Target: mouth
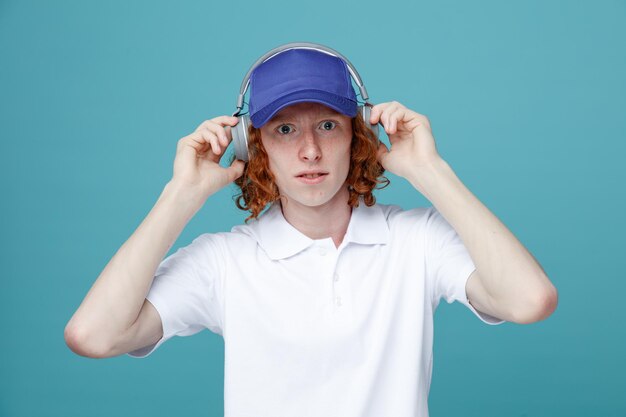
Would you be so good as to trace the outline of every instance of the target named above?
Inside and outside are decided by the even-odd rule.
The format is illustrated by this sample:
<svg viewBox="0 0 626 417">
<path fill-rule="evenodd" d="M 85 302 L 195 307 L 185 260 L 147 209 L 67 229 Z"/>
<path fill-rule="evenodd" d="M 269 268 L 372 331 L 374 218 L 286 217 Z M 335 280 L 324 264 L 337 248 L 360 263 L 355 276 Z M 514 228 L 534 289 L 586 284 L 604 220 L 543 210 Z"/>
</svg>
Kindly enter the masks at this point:
<svg viewBox="0 0 626 417">
<path fill-rule="evenodd" d="M 317 184 L 323 181 L 324 179 L 328 174 L 327 172 L 302 172 L 297 175 L 296 176 L 297 179 L 307 184 Z"/>
<path fill-rule="evenodd" d="M 321 172 L 317 173 L 311 173 L 301 174 L 297 175 L 297 177 L 304 178 L 312 179 L 327 175 L 327 173 L 324 173 Z"/>
</svg>

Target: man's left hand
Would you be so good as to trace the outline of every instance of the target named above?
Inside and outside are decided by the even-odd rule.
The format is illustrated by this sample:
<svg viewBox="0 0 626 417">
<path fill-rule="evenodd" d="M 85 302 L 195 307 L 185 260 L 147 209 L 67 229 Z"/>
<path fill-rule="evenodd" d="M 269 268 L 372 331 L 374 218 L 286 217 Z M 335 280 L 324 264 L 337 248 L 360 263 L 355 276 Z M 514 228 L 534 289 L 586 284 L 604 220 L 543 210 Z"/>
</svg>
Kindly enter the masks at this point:
<svg viewBox="0 0 626 417">
<path fill-rule="evenodd" d="M 438 153 L 428 118 L 407 108 L 397 101 L 382 103 L 373 106 L 371 110 L 370 122 L 372 125 L 381 122 L 389 138 L 391 145 L 391 149 L 381 142 L 378 151 L 378 160 L 385 169 L 397 175 L 407 178 L 418 169 L 430 167 L 442 158 Z"/>
</svg>

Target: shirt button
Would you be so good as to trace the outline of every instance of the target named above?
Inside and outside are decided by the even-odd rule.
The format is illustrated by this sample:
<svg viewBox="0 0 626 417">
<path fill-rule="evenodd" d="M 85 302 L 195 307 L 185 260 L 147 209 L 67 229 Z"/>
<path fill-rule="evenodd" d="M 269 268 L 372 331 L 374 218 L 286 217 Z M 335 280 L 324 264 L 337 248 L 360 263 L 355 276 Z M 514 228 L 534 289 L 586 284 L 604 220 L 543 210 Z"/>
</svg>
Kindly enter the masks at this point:
<svg viewBox="0 0 626 417">
<path fill-rule="evenodd" d="M 335 302 L 337 306 L 341 306 L 342 304 L 342 302 L 341 297 L 337 296 L 335 299 Z"/>
<path fill-rule="evenodd" d="M 327 250 L 324 248 L 319 248 L 318 251 L 319 255 L 324 256 L 327 254 Z"/>
<path fill-rule="evenodd" d="M 334 274 L 334 281 L 339 281 L 339 276 L 338 274 Z"/>
</svg>

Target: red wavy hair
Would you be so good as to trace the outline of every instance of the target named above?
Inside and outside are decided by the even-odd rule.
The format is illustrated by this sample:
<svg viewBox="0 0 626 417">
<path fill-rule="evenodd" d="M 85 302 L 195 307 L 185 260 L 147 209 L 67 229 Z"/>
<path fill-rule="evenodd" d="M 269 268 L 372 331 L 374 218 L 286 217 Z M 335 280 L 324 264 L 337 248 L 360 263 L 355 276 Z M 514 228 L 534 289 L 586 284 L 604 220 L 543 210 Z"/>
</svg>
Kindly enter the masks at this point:
<svg viewBox="0 0 626 417">
<path fill-rule="evenodd" d="M 352 120 L 352 127 L 353 135 L 351 144 L 350 167 L 346 181 L 349 191 L 348 205 L 352 207 L 358 207 L 360 196 L 368 207 L 374 205 L 376 200 L 373 194 L 373 190 L 383 188 L 389 184 L 389 180 L 383 176 L 384 169 L 377 159 L 377 140 L 371 129 L 366 126 L 361 115 L 357 114 Z M 243 175 L 234 182 L 242 191 L 234 197 L 235 203 L 239 209 L 252 212 L 246 221 L 257 218 L 267 205 L 279 199 L 280 195 L 274 176 L 270 170 L 268 156 L 262 143 L 260 130 L 250 125 L 248 146 L 249 160 L 245 165 Z"/>
</svg>

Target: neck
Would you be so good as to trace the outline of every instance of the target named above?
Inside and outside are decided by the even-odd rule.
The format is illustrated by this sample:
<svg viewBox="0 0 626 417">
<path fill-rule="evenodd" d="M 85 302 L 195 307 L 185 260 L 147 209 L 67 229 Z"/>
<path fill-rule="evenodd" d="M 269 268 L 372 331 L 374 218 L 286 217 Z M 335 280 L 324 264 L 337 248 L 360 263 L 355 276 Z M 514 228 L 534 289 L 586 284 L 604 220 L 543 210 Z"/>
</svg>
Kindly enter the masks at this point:
<svg viewBox="0 0 626 417">
<path fill-rule="evenodd" d="M 344 237 L 347 230 L 351 215 L 352 209 L 348 204 L 348 199 L 349 193 L 346 187 L 337 193 L 330 201 L 322 205 L 313 207 L 299 204 L 294 201 L 285 198 L 281 200 L 281 206 L 283 215 L 288 222 L 299 231 L 311 239 L 321 239 L 331 237 L 336 247 L 340 245 Z"/>
</svg>

